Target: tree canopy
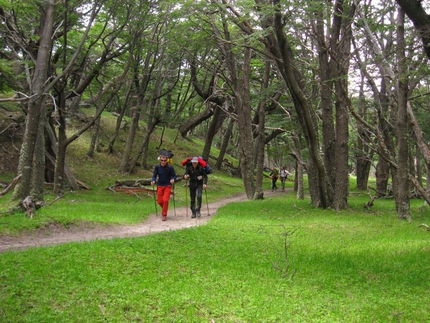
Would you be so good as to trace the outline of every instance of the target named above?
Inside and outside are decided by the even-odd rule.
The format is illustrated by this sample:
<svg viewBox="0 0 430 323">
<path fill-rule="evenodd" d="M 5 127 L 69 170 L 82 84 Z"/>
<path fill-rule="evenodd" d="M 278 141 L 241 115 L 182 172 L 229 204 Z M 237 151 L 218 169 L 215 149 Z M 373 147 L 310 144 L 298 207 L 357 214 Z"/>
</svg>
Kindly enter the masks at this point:
<svg viewBox="0 0 430 323">
<path fill-rule="evenodd" d="M 225 153 L 236 155 L 240 163 L 237 174 L 242 177 L 247 196 L 251 199 L 262 198 L 262 176 L 264 168 L 284 165 L 295 170 L 298 198 L 303 198 L 303 173 L 307 174 L 310 197 L 314 207 L 344 209 L 348 207 L 349 174 L 355 173 L 359 189 L 367 189 L 367 180 L 372 173 L 377 177 L 376 196 L 385 196 L 391 187 L 399 217 L 410 219 L 409 201 L 412 190 L 429 202 L 423 178 L 429 183 L 430 161 L 427 112 L 429 42 L 428 37 L 429 17 L 422 2 L 413 0 L 392 0 L 374 1 L 338 0 L 333 2 L 261 0 L 161 1 L 142 0 L 112 1 L 107 0 L 87 1 L 0 1 L 1 26 L 0 77 L 1 102 L 16 102 L 26 114 L 25 131 L 17 174 L 21 179 L 13 194 L 13 199 L 22 199 L 29 195 L 42 201 L 47 164 L 52 166 L 55 194 L 63 196 L 65 180 L 77 189 L 76 182 L 66 163 L 67 146 L 86 131 L 92 130 L 93 140 L 87 156 L 93 156 L 100 128 L 100 117 L 103 110 L 117 113 L 117 132 L 125 116 L 131 118 L 126 145 L 122 149 L 122 161 L 118 168 L 122 173 L 132 173 L 135 167 L 147 167 L 148 144 L 156 127 L 177 128 L 180 136 L 196 135 L 207 142 L 201 156 L 209 158 L 213 146 L 220 149 L 216 167 L 221 168 Z M 96 113 L 74 134 L 67 133 L 68 118 L 83 118 L 81 108 L 88 105 L 95 107 Z M 110 140 L 106 154 L 119 149 L 114 135 Z M 145 125 L 145 137 L 136 138 L 136 129 L 142 121 Z"/>
</svg>

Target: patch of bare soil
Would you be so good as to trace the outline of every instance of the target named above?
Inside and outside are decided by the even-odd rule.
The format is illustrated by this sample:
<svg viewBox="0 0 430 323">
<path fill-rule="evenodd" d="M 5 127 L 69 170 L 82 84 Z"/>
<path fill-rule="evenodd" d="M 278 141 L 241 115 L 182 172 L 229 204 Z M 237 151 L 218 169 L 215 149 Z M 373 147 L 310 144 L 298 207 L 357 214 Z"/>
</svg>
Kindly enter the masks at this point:
<svg viewBox="0 0 430 323">
<path fill-rule="evenodd" d="M 130 237 L 136 237 L 171 230 L 177 230 L 202 225 L 206 223 L 214 216 L 219 208 L 229 203 L 243 201 L 247 199 L 245 194 L 241 194 L 236 196 L 225 198 L 216 202 L 202 205 L 202 217 L 191 219 L 191 212 L 184 207 L 174 209 L 170 204 L 167 220 L 162 222 L 160 212 L 157 214 L 151 214 L 143 223 L 135 225 L 101 226 L 103 225 L 79 225 L 68 228 L 53 225 L 36 231 L 30 234 L 22 234 L 18 236 L 0 235 L 0 252 L 22 249 L 33 247 L 47 246 L 71 242 L 82 242 L 101 239 L 108 239 Z M 287 194 L 288 191 L 284 192 L 280 191 L 272 192 L 269 190 L 264 192 L 264 197 L 269 198 L 281 194 Z"/>
</svg>

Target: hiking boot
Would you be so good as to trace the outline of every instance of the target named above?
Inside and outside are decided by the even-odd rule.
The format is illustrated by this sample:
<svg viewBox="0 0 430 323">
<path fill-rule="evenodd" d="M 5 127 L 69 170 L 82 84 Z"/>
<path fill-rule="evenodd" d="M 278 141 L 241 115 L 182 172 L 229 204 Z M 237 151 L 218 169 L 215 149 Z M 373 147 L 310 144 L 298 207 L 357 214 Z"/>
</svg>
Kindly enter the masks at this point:
<svg viewBox="0 0 430 323">
<path fill-rule="evenodd" d="M 197 210 L 196 213 L 197 217 L 201 217 L 201 215 L 200 210 Z"/>
<path fill-rule="evenodd" d="M 167 215 L 162 215 L 162 221 L 166 221 L 167 219 Z"/>
<path fill-rule="evenodd" d="M 196 218 L 196 214 L 194 212 L 191 217 L 192 218 Z"/>
</svg>

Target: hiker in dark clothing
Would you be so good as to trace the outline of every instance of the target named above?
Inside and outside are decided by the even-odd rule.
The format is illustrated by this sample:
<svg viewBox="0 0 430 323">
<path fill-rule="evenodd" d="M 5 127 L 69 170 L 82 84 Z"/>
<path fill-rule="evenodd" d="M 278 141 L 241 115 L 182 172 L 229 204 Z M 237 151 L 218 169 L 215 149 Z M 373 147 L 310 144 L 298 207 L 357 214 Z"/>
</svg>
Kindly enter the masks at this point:
<svg viewBox="0 0 430 323">
<path fill-rule="evenodd" d="M 202 191 L 207 187 L 207 183 L 208 179 L 207 174 L 205 170 L 199 162 L 198 157 L 192 157 L 191 162 L 187 162 L 184 177 L 184 179 L 189 180 L 190 198 L 190 206 L 192 213 L 192 218 L 198 217 L 202 216 L 200 212 L 202 203 Z M 196 203 L 196 198 L 197 200 L 197 206 Z"/>
<path fill-rule="evenodd" d="M 152 178 L 151 184 L 153 187 L 157 180 L 157 203 L 161 206 L 162 210 L 162 221 L 166 221 L 167 219 L 168 205 L 173 184 L 175 183 L 176 179 L 176 174 L 174 168 L 171 164 L 167 163 L 167 155 L 160 155 L 159 158 L 160 163 L 155 166 Z"/>
<path fill-rule="evenodd" d="M 272 183 L 272 187 L 271 185 L 272 192 L 278 189 L 276 183 L 278 179 L 279 175 L 279 173 L 275 166 L 271 172 L 269 176 L 270 176 Z"/>
</svg>

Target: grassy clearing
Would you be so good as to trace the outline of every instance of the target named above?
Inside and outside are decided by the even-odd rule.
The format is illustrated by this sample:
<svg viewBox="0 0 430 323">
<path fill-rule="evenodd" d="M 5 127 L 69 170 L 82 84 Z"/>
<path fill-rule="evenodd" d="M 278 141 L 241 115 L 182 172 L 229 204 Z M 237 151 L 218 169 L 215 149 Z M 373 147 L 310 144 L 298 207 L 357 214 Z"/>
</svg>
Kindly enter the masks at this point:
<svg viewBox="0 0 430 323">
<path fill-rule="evenodd" d="M 369 200 L 368 194 L 353 191 L 349 201 L 350 209 L 339 212 L 311 208 L 309 200 L 297 201 L 293 193 L 277 198 L 231 204 L 221 208 L 210 222 L 204 226 L 142 237 L 73 243 L 2 253 L 0 257 L 0 322 L 225 322 L 428 322 L 430 318 L 430 233 L 418 225 L 422 223 L 430 224 L 430 209 L 420 200 L 412 200 L 413 223 L 398 220 L 393 200 L 376 200 L 370 212 L 361 206 Z M 92 186 L 90 191 L 67 192 L 65 197 L 54 202 L 55 197 L 47 190 L 46 204 L 31 221 L 21 213 L 0 217 L 0 234 L 12 234 L 57 224 L 64 226 L 102 224 L 130 224 L 140 222 L 155 210 L 152 198 L 144 194 L 137 196 L 111 192 L 104 189 L 118 180 L 150 177 L 158 152 L 158 145 L 175 152 L 174 162 L 178 173 L 182 170 L 180 161 L 187 156 L 198 154 L 202 149 L 202 141 L 176 138 L 176 133 L 167 129 L 162 138 L 160 130 L 155 133 L 149 151 L 148 168 L 137 168 L 135 174 L 127 175 L 117 173 L 121 155 L 98 152 L 90 159 L 85 155 L 90 136 L 85 135 L 70 146 L 68 163 L 77 178 Z M 241 180 L 229 177 L 224 171 L 210 176 L 208 197 L 211 201 L 243 191 Z M 185 206 L 185 190 L 179 181 L 175 186 L 177 206 Z M 0 212 L 10 206 L 6 195 L 0 201 Z M 122 151 L 120 139 L 115 151 Z M 5 174 L 0 174 L 1 179 L 8 179 Z"/>
<path fill-rule="evenodd" d="M 351 199 L 352 209 L 339 212 L 311 209 L 308 201 L 296 201 L 292 193 L 284 197 L 230 204 L 220 209 L 215 217 L 205 226 L 135 238 L 69 244 L 3 253 L 0 259 L 0 321 L 6 322 L 426 322 L 430 317 L 430 257 L 430 233 L 417 225 L 430 220 L 429 207 L 422 207 L 422 201 L 413 201 L 414 221 L 410 223 L 398 220 L 392 209 L 392 201 L 378 200 L 371 212 L 364 212 L 361 205 L 368 200 L 368 196 L 357 196 Z"/>
<path fill-rule="evenodd" d="M 192 139 L 186 139 L 178 136 L 176 129 L 157 129 L 152 136 L 149 147 L 146 167 L 140 167 L 136 166 L 132 174 L 122 174 L 118 172 L 127 133 L 126 129 L 121 132 L 115 145 L 113 154 L 108 154 L 106 150 L 115 127 L 116 119 L 111 113 L 103 113 L 102 118 L 103 135 L 99 139 L 102 149 L 95 152 L 93 157 L 88 157 L 87 153 L 91 140 L 91 132 L 86 132 L 71 144 L 67 150 L 67 163 L 77 178 L 87 184 L 92 189 L 85 191 L 71 191 L 66 188 L 64 198 L 56 200 L 49 187 L 45 189 L 46 194 L 45 198 L 46 206 L 39 210 L 36 217 L 30 221 L 19 212 L 13 215 L 0 214 L 0 234 L 18 234 L 23 231 L 30 231 L 55 225 L 62 225 L 66 227 L 76 225 L 111 224 L 131 224 L 141 222 L 151 213 L 156 212 L 152 196 L 144 193 L 129 196 L 124 193 L 113 193 L 105 188 L 114 185 L 116 180 L 133 180 L 143 178 L 150 178 L 160 151 L 159 147 L 174 151 L 175 155 L 173 159 L 176 173 L 181 176 L 185 171 L 180 162 L 189 156 L 198 155 L 203 149 L 204 142 L 196 138 Z M 241 179 L 230 177 L 227 172 L 213 170 L 216 172 L 210 175 L 207 197 L 209 202 L 225 197 L 243 192 L 243 184 Z M 186 201 L 184 182 L 178 182 L 175 186 L 175 203 L 177 207 L 184 206 Z M 16 202 L 10 202 L 10 195 L 0 196 L 0 213 L 14 207 Z M 76 122 L 69 125 L 69 136 L 78 130 L 79 126 Z M 0 180 L 9 181 L 14 177 L 10 174 L 0 173 Z M 137 138 L 142 138 L 144 129 L 143 123 L 138 132 Z M 234 158 L 227 156 L 229 160 L 238 165 Z M 217 155 L 218 151 L 213 147 L 212 154 Z M 90 109 L 86 109 L 87 114 L 95 113 Z"/>
<path fill-rule="evenodd" d="M 133 224 L 142 222 L 150 214 L 155 212 L 155 207 L 152 195 L 145 193 L 141 193 L 134 195 L 128 195 L 122 192 L 113 192 L 102 186 L 88 191 L 67 192 L 64 198 L 56 200 L 54 194 L 46 194 L 46 206 L 38 210 L 36 216 L 31 220 L 24 216 L 21 212 L 10 215 L 0 216 L 0 234 L 18 234 L 23 231 L 31 231 L 40 228 L 48 227 L 53 224 L 66 227 L 74 225 L 113 224 Z M 243 191 L 243 186 L 241 180 L 237 178 L 229 178 L 224 174 L 214 174 L 211 178 L 207 190 L 207 201 L 211 202 L 226 196 L 231 196 Z M 186 205 L 186 190 L 181 181 L 175 184 L 175 204 L 171 203 L 170 208 L 173 213 L 173 206 L 180 207 Z M 0 207 L 6 210 L 10 206 L 8 200 L 0 200 Z M 206 203 L 206 193 L 203 199 Z"/>
</svg>

